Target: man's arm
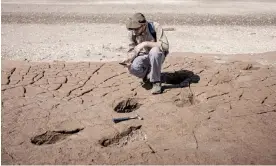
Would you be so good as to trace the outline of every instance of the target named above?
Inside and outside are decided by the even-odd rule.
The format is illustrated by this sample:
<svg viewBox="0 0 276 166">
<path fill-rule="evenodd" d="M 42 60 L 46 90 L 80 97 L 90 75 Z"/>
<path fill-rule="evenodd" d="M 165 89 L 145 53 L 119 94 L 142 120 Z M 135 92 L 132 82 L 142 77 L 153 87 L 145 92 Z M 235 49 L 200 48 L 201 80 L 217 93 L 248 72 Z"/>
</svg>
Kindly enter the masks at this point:
<svg viewBox="0 0 276 166">
<path fill-rule="evenodd" d="M 145 48 L 146 47 L 151 47 L 149 48 L 155 47 L 159 47 L 160 49 L 160 50 L 164 51 L 168 51 L 169 49 L 169 44 L 166 36 L 163 29 L 159 24 L 154 22 L 154 26 L 156 33 L 156 42 L 151 42 L 149 41 L 144 43 Z"/>
<path fill-rule="evenodd" d="M 129 48 L 127 52 L 127 59 L 123 62 L 128 63 L 130 63 L 136 56 L 135 47 L 137 44 L 137 42 L 131 30 L 130 32 L 129 30 L 128 34 Z"/>
<path fill-rule="evenodd" d="M 158 23 L 154 22 L 154 29 L 155 27 L 157 41 L 156 42 L 146 41 L 141 43 L 137 45 L 137 41 L 135 40 L 133 35 L 131 31 L 129 33 L 129 42 L 130 40 L 128 55 L 128 59 L 123 62 L 127 63 L 131 63 L 133 59 L 137 56 L 137 53 L 145 47 L 153 48 L 154 47 L 159 47 L 161 51 L 169 51 L 169 43 L 163 29 Z"/>
<path fill-rule="evenodd" d="M 162 45 L 162 43 L 160 42 L 155 42 L 145 41 L 144 44 L 145 47 L 151 47 L 149 48 L 157 47 L 161 47 Z"/>
</svg>

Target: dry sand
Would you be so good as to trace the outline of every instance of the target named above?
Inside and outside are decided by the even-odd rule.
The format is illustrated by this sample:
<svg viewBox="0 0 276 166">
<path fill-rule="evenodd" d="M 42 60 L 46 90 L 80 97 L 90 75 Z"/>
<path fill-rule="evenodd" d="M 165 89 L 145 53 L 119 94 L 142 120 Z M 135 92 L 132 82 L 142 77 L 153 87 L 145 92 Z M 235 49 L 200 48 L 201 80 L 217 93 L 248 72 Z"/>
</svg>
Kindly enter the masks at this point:
<svg viewBox="0 0 276 166">
<path fill-rule="evenodd" d="M 118 0 L 64 0 L 60 1 L 48 0 L 44 1 L 40 0 L 35 1 L 29 0 L 20 1 L 18 0 L 4 0 L 2 3 L 2 59 L 34 61 L 51 61 L 55 60 L 76 61 L 113 61 L 123 59 L 127 48 L 126 29 L 124 24 L 126 19 L 134 12 L 143 12 L 149 20 L 157 21 L 165 27 L 174 28 L 175 31 L 166 32 L 171 46 L 171 52 L 190 52 L 197 53 L 230 54 L 261 53 L 266 52 L 275 51 L 276 35 L 276 3 L 271 0 L 259 1 L 255 0 L 237 1 L 232 1 L 226 0 L 222 1 L 210 0 L 203 1 L 191 0 L 164 0 L 158 3 L 157 0 L 151 1 L 144 1 L 130 0 L 126 1 Z"/>
<path fill-rule="evenodd" d="M 139 2 L 134 0 L 125 1 L 69 0 L 56 1 L 4 0 L 2 4 L 1 82 L 2 150 L 2 164 L 211 164 L 276 164 L 276 54 L 275 50 L 276 36 L 276 4 L 273 0 L 259 1 L 255 0 L 237 1 L 194 1 L 165 0 L 159 5 L 145 1 L 137 5 L 131 4 Z M 175 31 L 166 32 L 171 44 L 171 52 L 163 66 L 163 94 L 154 96 L 148 90 L 140 85 L 140 80 L 130 75 L 117 61 L 124 58 L 127 47 L 125 28 L 123 22 L 127 15 L 135 11 L 143 11 L 151 18 L 159 21 L 166 27 L 174 27 Z M 145 120 L 130 120 L 114 124 L 112 118 L 131 116 L 138 114 Z M 184 80 L 190 80 L 190 86 L 180 88 L 179 83 Z M 128 113 L 118 113 L 113 110 L 128 110 L 134 108 Z M 126 103 L 131 104 L 126 108 Z"/>
</svg>

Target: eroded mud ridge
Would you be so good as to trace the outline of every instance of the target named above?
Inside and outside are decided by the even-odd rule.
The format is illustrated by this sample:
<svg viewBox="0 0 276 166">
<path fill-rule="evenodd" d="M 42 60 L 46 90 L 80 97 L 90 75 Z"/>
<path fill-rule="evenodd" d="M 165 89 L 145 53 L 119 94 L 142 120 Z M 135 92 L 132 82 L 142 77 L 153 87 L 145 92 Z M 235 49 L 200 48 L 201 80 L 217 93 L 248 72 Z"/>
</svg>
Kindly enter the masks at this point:
<svg viewBox="0 0 276 166">
<path fill-rule="evenodd" d="M 272 54 L 267 61 L 264 55 L 255 55 L 249 58 L 244 55 L 218 58 L 193 54 L 185 56 L 169 56 L 163 66 L 163 76 L 168 79 L 163 80 L 163 95 L 151 95 L 149 91 L 141 86 L 140 80 L 128 74 L 125 68 L 115 62 L 105 63 L 91 63 L 87 62 L 73 63 L 58 62 L 50 63 L 33 63 L 10 61 L 2 61 L 1 89 L 2 93 L 2 162 L 12 164 L 215 164 L 275 164 L 276 138 L 275 128 L 276 110 L 276 54 Z M 114 124 L 111 118 L 130 116 L 137 113 L 143 117 L 143 121 L 135 119 Z M 259 56 L 258 63 L 252 58 Z M 48 144 L 45 146 L 35 146 Z"/>
</svg>

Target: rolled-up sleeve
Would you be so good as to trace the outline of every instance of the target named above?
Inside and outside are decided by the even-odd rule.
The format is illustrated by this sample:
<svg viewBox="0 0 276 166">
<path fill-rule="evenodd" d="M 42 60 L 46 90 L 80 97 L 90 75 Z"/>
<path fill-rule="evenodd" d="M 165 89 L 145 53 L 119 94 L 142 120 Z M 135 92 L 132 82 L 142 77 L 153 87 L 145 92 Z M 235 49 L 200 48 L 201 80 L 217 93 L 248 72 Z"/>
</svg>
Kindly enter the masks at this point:
<svg viewBox="0 0 276 166">
<path fill-rule="evenodd" d="M 169 51 L 169 43 L 166 35 L 165 35 L 164 31 L 162 27 L 159 23 L 154 22 L 154 26 L 156 33 L 156 38 L 157 42 L 160 42 L 161 43 L 161 47 L 162 51 Z"/>
</svg>

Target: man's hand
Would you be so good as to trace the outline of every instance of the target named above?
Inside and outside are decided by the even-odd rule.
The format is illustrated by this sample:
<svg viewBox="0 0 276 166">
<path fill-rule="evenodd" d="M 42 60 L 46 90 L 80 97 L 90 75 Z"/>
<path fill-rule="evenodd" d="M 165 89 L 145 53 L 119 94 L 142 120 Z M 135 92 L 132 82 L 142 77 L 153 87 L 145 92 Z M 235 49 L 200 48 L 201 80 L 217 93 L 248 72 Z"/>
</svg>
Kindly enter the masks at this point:
<svg viewBox="0 0 276 166">
<path fill-rule="evenodd" d="M 127 58 L 122 61 L 119 63 L 124 64 L 131 63 L 131 59 L 129 58 Z"/>
<path fill-rule="evenodd" d="M 122 65 L 126 68 L 127 68 L 128 71 L 130 71 L 131 63 L 127 63 L 122 62 L 118 63 Z"/>
<path fill-rule="evenodd" d="M 137 55 L 147 44 L 146 42 L 143 42 L 141 43 L 136 46 L 135 47 L 134 49 Z"/>
<path fill-rule="evenodd" d="M 129 69 L 133 60 L 135 59 L 136 56 L 137 58 L 138 53 L 145 47 L 147 46 L 147 42 L 143 42 L 134 47 L 134 51 L 133 49 L 134 53 L 133 51 L 134 54 L 128 54 L 128 57 L 119 63 L 120 64 Z"/>
<path fill-rule="evenodd" d="M 120 64 L 127 68 L 128 70 L 130 68 L 131 64 L 131 59 L 126 59 L 122 61 L 118 64 Z"/>
</svg>

